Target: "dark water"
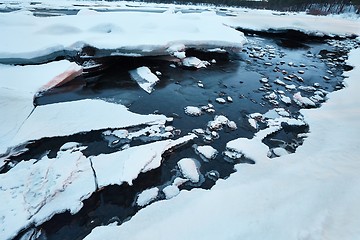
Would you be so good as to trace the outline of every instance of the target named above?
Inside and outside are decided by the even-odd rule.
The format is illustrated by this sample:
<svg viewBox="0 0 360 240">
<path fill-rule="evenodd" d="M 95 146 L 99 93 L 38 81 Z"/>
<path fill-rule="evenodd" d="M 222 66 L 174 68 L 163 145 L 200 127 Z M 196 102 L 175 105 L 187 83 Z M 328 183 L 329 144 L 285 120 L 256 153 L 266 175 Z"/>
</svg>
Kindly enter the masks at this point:
<svg viewBox="0 0 360 240">
<path fill-rule="evenodd" d="M 250 159 L 228 159 L 222 154 L 228 141 L 241 137 L 251 138 L 257 130 L 253 129 L 248 122 L 248 115 L 255 112 L 264 113 L 276 107 L 285 108 L 294 119 L 299 116 L 300 106 L 293 103 L 289 105 L 280 101 L 275 105 L 266 98 L 269 92 L 284 91 L 289 97 L 298 91 L 304 96 L 310 97 L 314 94 L 305 90 L 287 91 L 285 87 L 274 83 L 274 79 L 278 78 L 284 81 L 284 77 L 304 71 L 301 75 L 303 82 L 292 79 L 286 81 L 297 86 L 316 86 L 317 90 L 329 92 L 342 88 L 343 72 L 351 68 L 345 64 L 348 51 L 357 45 L 352 39 L 307 39 L 291 38 L 281 33 L 260 36 L 252 32 L 247 35 L 249 42 L 241 52 L 232 54 L 211 54 L 189 49 L 186 56 L 196 56 L 203 60 L 217 60 L 206 69 L 193 70 L 170 66 L 170 62 L 157 58 L 118 58 L 99 57 L 93 50 L 93 60 L 104 64 L 100 70 L 80 77 L 74 81 L 46 93 L 35 100 L 37 105 L 41 105 L 88 98 L 99 98 L 112 102 L 124 104 L 133 112 L 144 114 L 159 113 L 174 117 L 174 121 L 170 124 L 177 129 L 176 136 L 183 136 L 197 128 L 205 129 L 209 121 L 213 120 L 215 115 L 224 115 L 237 124 L 237 130 L 232 131 L 226 127 L 219 131 L 219 138 L 207 142 L 201 137 L 164 155 L 163 164 L 158 169 L 142 174 L 135 180 L 133 185 L 110 186 L 98 191 L 85 201 L 83 209 L 73 216 L 68 213 L 58 214 L 37 228 L 41 233 L 39 239 L 81 239 L 97 226 L 116 222 L 120 224 L 135 215 L 141 208 L 135 204 L 137 195 L 144 190 L 156 186 L 161 190 L 181 175 L 176 162 L 185 157 L 197 158 L 200 164 L 201 181 L 196 184 L 188 182 L 181 186 L 181 189 L 190 190 L 195 187 L 210 189 L 218 178 L 227 178 L 234 170 L 234 163 L 257 164 Z M 28 145 L 29 151 L 11 159 L 13 163 L 33 158 L 39 158 L 45 154 L 53 157 L 64 143 L 75 141 L 89 147 L 83 152 L 87 156 L 118 151 L 120 146 L 110 144 L 103 136 L 101 130 L 65 137 L 60 137 L 40 140 Z M 271 148 L 283 146 L 291 153 L 305 140 L 297 134 L 308 132 L 311 126 L 297 127 L 290 126 L 265 138 L 263 142 Z M 160 83 L 156 84 L 154 93 L 146 94 L 130 77 L 128 71 L 146 65 L 154 72 L 159 70 L 162 74 Z M 194 151 L 192 144 L 212 146 L 220 152 L 212 161 L 203 161 Z M 184 111 L 185 106 L 203 106 L 210 103 L 214 105 L 215 113 L 206 113 L 198 117 L 187 116 Z M 230 96 L 234 101 L 223 104 L 216 103 L 215 98 Z M 132 146 L 140 145 L 157 139 L 137 139 L 132 142 Z M 258 80 L 265 77 L 271 80 L 266 85 Z M 166 197 L 161 193 L 156 200 L 162 200 Z M 198 86 L 199 81 L 203 84 L 203 88 Z M 323 78 L 329 76 L 329 81 Z M 20 239 L 22 233 L 15 239 Z M 267 127 L 263 124 L 260 129 Z M 3 172 L 11 167 L 7 166 Z M 82 59 L 76 59 L 81 63 Z"/>
</svg>

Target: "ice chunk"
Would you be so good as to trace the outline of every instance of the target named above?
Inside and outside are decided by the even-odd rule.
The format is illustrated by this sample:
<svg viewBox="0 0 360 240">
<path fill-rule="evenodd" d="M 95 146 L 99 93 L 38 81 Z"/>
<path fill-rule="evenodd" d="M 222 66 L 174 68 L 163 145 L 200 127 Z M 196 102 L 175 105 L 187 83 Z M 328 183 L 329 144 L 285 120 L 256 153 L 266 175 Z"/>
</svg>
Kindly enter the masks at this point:
<svg viewBox="0 0 360 240">
<path fill-rule="evenodd" d="M 206 146 L 198 146 L 195 148 L 197 152 L 203 156 L 207 159 L 213 159 L 217 156 L 218 152 L 216 149 L 209 145 L 204 145 Z"/>
<path fill-rule="evenodd" d="M 201 68 L 205 68 L 210 64 L 206 61 L 203 61 L 195 57 L 187 57 L 182 60 L 183 66 L 189 67 L 193 67 L 198 69 Z"/>
<path fill-rule="evenodd" d="M 139 194 L 136 202 L 138 206 L 144 207 L 144 206 L 148 205 L 151 201 L 155 200 L 158 195 L 159 191 L 160 190 L 156 187 L 153 188 L 144 190 L 144 191 Z"/>
<path fill-rule="evenodd" d="M 198 107 L 192 106 L 189 106 L 185 107 L 185 112 L 187 115 L 194 116 L 200 116 L 202 114 L 202 110 Z"/>
<path fill-rule="evenodd" d="M 132 181 L 140 174 L 157 168 L 161 165 L 163 152 L 164 153 L 169 150 L 186 143 L 197 136 L 193 134 L 191 134 L 175 140 L 165 140 L 128 148 L 127 149 L 109 154 L 101 154 L 97 156 L 90 157 L 92 163 L 97 175 L 97 179 L 99 188 L 109 185 L 115 184 L 120 185 L 126 182 L 130 185 L 132 185 Z"/>
<path fill-rule="evenodd" d="M 294 94 L 293 99 L 299 106 L 310 107 L 315 107 L 316 105 L 313 101 L 306 97 L 303 97 L 299 91 L 298 93 Z"/>
<path fill-rule="evenodd" d="M 166 187 L 163 190 L 166 199 L 170 199 L 178 195 L 180 192 L 179 188 L 175 185 L 170 185 Z"/>
<path fill-rule="evenodd" d="M 216 102 L 220 103 L 221 104 L 227 103 L 226 102 L 226 100 L 222 98 L 216 98 L 216 100 L 215 98 Z"/>
<path fill-rule="evenodd" d="M 195 183 L 199 182 L 200 178 L 199 172 L 194 159 L 190 158 L 182 158 L 178 163 L 180 170 L 184 177 L 188 179 L 192 182 Z"/>
<path fill-rule="evenodd" d="M 229 121 L 228 118 L 222 115 L 218 115 L 216 116 L 215 116 L 214 120 L 209 122 L 208 123 L 208 127 L 212 130 L 218 130 L 222 128 L 224 124 L 225 126 L 228 122 Z"/>
<path fill-rule="evenodd" d="M 289 153 L 286 149 L 280 147 L 272 149 L 273 153 L 277 156 L 279 157 L 289 154 Z"/>
<path fill-rule="evenodd" d="M 134 81 L 135 80 L 142 89 L 149 93 L 153 92 L 153 88 L 159 80 L 159 78 L 154 74 L 151 71 L 148 67 L 143 66 L 129 72 Z"/>
</svg>

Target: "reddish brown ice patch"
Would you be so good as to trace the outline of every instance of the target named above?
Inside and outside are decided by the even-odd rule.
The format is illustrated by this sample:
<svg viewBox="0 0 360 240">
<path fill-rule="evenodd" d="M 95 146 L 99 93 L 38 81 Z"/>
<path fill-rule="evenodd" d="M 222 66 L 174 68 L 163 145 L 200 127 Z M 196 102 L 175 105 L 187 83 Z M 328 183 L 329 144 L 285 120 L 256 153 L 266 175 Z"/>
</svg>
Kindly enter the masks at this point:
<svg viewBox="0 0 360 240">
<path fill-rule="evenodd" d="M 55 87 L 57 87 L 65 84 L 66 83 L 71 81 L 83 73 L 83 68 L 80 66 L 74 63 L 73 63 L 66 71 L 56 76 L 50 81 L 48 82 L 39 89 L 35 95 L 35 96 L 47 91 Z"/>
</svg>

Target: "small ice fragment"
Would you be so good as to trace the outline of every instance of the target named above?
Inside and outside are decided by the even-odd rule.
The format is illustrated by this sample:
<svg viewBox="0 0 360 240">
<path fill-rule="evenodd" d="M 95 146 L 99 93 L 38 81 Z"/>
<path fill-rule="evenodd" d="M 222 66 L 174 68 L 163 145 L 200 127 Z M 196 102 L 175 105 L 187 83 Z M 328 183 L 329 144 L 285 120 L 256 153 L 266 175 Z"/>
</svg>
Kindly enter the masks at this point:
<svg viewBox="0 0 360 240">
<path fill-rule="evenodd" d="M 283 80 L 291 81 L 292 79 L 290 77 L 286 76 L 282 77 L 285 79 Z"/>
<path fill-rule="evenodd" d="M 227 124 L 229 120 L 228 119 L 228 118 L 222 115 L 218 115 L 216 116 L 215 116 L 214 120 L 209 122 L 208 125 L 208 127 L 212 130 L 217 130 L 221 129 L 223 125 Z"/>
<path fill-rule="evenodd" d="M 290 154 L 289 153 L 286 149 L 279 147 L 277 148 L 272 149 L 273 153 L 277 156 L 280 157 L 286 155 Z"/>
<path fill-rule="evenodd" d="M 270 81 L 266 78 L 262 78 L 261 77 L 260 82 L 264 83 L 268 83 Z"/>
<path fill-rule="evenodd" d="M 177 186 L 178 187 L 185 183 L 189 181 L 188 179 L 184 179 L 184 178 L 177 177 L 177 179 L 176 177 L 173 183 L 173 185 Z"/>
<path fill-rule="evenodd" d="M 156 187 L 153 188 L 145 190 L 138 195 L 137 202 L 136 200 L 137 205 L 142 207 L 148 205 L 151 201 L 155 200 L 158 195 L 159 191 L 160 190 Z"/>
<path fill-rule="evenodd" d="M 268 62 L 267 62 L 265 63 L 263 64 L 267 66 L 272 66 L 272 63 Z"/>
<path fill-rule="evenodd" d="M 233 100 L 229 95 L 227 98 L 228 103 L 229 102 L 233 102 Z"/>
<path fill-rule="evenodd" d="M 217 156 L 218 152 L 218 151 L 211 146 L 210 145 L 207 145 L 203 146 L 198 146 L 196 147 L 196 151 L 203 156 L 208 159 L 213 159 Z"/>
<path fill-rule="evenodd" d="M 270 94 L 266 97 L 269 99 L 274 99 L 272 100 L 277 99 L 277 96 L 274 92 Z"/>
<path fill-rule="evenodd" d="M 177 163 L 180 170 L 184 177 L 188 179 L 192 182 L 194 183 L 199 182 L 200 178 L 199 172 L 195 162 L 194 159 L 190 158 L 183 158 Z"/>
<path fill-rule="evenodd" d="M 159 71 L 157 71 L 154 73 L 158 76 L 161 76 L 163 74 Z"/>
<path fill-rule="evenodd" d="M 297 87 L 293 84 L 289 85 L 286 85 L 285 88 L 289 90 L 295 90 L 296 88 Z"/>
<path fill-rule="evenodd" d="M 186 53 L 184 52 L 177 51 L 173 53 L 174 57 L 181 59 L 187 58 L 186 57 Z"/>
<path fill-rule="evenodd" d="M 257 121 L 254 119 L 253 118 L 249 118 L 248 121 L 250 125 L 251 126 L 255 129 L 259 128 L 258 127 Z"/>
<path fill-rule="evenodd" d="M 180 192 L 179 188 L 175 185 L 170 185 L 168 186 L 163 189 L 163 193 L 165 194 L 165 198 L 168 199 L 170 199 L 178 195 Z"/>
<path fill-rule="evenodd" d="M 197 129 L 193 129 L 192 132 L 198 135 L 202 135 L 206 133 L 205 132 L 203 129 L 199 128 Z"/>
<path fill-rule="evenodd" d="M 233 121 L 229 121 L 228 120 L 227 125 L 231 130 L 236 130 L 237 128 L 237 126 L 235 122 Z"/>
<path fill-rule="evenodd" d="M 304 74 L 306 72 L 303 70 L 298 70 L 299 75 L 300 74 Z"/>
<path fill-rule="evenodd" d="M 291 98 L 286 96 L 281 96 L 280 98 L 282 102 L 284 102 L 286 104 L 291 104 Z"/>
<path fill-rule="evenodd" d="M 203 83 L 199 82 L 197 83 L 198 87 L 203 88 L 204 88 L 204 87 Z"/>
<path fill-rule="evenodd" d="M 177 65 L 173 64 L 168 65 L 173 68 L 176 68 L 176 66 Z"/>
<path fill-rule="evenodd" d="M 286 85 L 284 82 L 279 79 L 276 79 L 274 82 L 279 85 L 284 86 Z"/>
<path fill-rule="evenodd" d="M 68 142 L 66 143 L 60 147 L 60 151 L 65 151 L 79 147 L 81 145 L 77 142 Z"/>
<path fill-rule="evenodd" d="M 159 78 L 154 74 L 151 71 L 148 67 L 144 67 L 144 66 L 130 71 L 130 74 L 133 80 L 135 80 L 142 89 L 149 93 L 153 92 L 153 88 L 158 81 L 159 81 Z"/>
<path fill-rule="evenodd" d="M 306 106 L 304 107 L 308 106 L 315 107 L 316 105 L 315 103 L 308 98 L 306 97 L 301 96 L 301 94 L 299 91 L 298 93 L 294 94 L 293 99 L 299 106 Z"/>
<path fill-rule="evenodd" d="M 216 98 L 216 102 L 220 103 L 221 104 L 227 103 L 226 102 L 226 100 L 222 98 Z"/>
<path fill-rule="evenodd" d="M 217 60 L 213 59 L 212 58 L 211 63 L 215 64 L 217 62 L 215 61 Z"/>
<path fill-rule="evenodd" d="M 116 130 L 112 132 L 113 135 L 119 138 L 127 138 L 129 136 L 129 132 L 128 131 L 124 129 L 119 129 L 121 130 Z"/>
<path fill-rule="evenodd" d="M 182 60 L 183 66 L 189 67 L 193 67 L 198 69 L 201 68 L 206 68 L 210 63 L 206 61 L 202 61 L 199 59 L 195 57 L 187 57 L 183 59 Z"/>
<path fill-rule="evenodd" d="M 200 116 L 202 114 L 202 110 L 198 107 L 192 106 L 189 106 L 185 107 L 185 114 L 189 115 L 190 116 Z"/>
<path fill-rule="evenodd" d="M 329 80 L 331 79 L 327 76 L 323 76 L 323 77 L 325 80 Z"/>
</svg>

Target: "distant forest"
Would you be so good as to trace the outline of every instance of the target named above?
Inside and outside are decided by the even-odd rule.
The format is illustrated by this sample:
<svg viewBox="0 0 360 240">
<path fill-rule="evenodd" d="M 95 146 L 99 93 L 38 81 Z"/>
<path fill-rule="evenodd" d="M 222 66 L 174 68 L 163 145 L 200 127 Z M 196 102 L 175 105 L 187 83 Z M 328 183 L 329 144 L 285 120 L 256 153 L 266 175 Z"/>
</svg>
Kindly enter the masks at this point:
<svg viewBox="0 0 360 240">
<path fill-rule="evenodd" d="M 277 0 L 259 1 L 237 0 L 139 0 L 146 2 L 168 3 L 191 4 L 212 4 L 220 6 L 238 6 L 256 8 L 263 8 L 277 10 L 299 10 L 297 11 L 306 10 L 310 6 L 318 5 L 319 6 L 325 6 L 321 11 L 326 11 L 326 6 L 333 9 L 339 13 L 344 9 L 349 6 L 353 5 L 357 9 L 357 13 L 359 13 L 360 5 L 360 0 Z"/>
</svg>

